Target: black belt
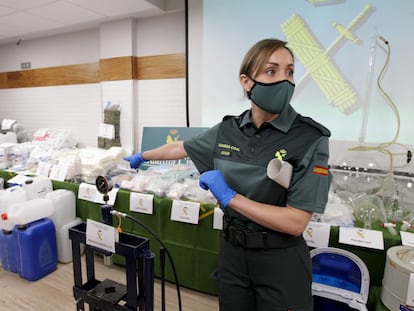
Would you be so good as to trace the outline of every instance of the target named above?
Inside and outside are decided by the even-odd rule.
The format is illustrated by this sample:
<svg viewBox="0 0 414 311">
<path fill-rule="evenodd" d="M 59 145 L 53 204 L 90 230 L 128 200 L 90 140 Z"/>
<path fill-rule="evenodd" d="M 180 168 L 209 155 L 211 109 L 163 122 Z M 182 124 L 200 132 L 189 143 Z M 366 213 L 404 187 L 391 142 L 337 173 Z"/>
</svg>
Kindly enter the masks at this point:
<svg viewBox="0 0 414 311">
<path fill-rule="evenodd" d="M 258 249 L 281 248 L 291 247 L 297 245 L 302 240 L 303 240 L 302 236 L 295 236 L 287 234 L 274 231 L 249 231 L 238 228 L 231 224 L 226 221 L 224 221 L 223 227 L 224 239 L 233 245 L 251 249 Z"/>
</svg>

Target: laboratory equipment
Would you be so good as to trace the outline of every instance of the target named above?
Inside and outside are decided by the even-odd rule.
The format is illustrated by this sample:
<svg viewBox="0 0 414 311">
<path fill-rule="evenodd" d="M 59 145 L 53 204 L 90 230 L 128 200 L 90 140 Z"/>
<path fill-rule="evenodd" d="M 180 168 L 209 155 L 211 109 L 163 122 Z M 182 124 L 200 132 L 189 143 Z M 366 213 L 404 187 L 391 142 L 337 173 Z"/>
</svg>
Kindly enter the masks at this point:
<svg viewBox="0 0 414 311">
<path fill-rule="evenodd" d="M 314 309 L 319 311 L 326 310 L 356 310 L 367 311 L 366 303 L 368 299 L 369 287 L 369 272 L 364 262 L 357 256 L 351 252 L 346 250 L 330 247 L 322 247 L 311 250 L 312 268 L 312 291 L 314 298 Z"/>
<path fill-rule="evenodd" d="M 380 298 L 384 305 L 391 310 L 406 310 L 399 307 L 404 306 L 409 310 L 414 309 L 414 302 L 407 302 L 407 298 L 409 287 L 410 277 L 414 272 L 414 248 L 407 246 L 395 246 L 388 249 L 384 273 Z"/>
<path fill-rule="evenodd" d="M 382 200 L 378 196 L 374 195 L 364 195 L 355 200 L 355 216 L 357 220 L 361 221 L 365 229 L 371 229 L 372 223 L 382 220 L 382 215 L 383 205 Z M 384 222 L 384 220 L 381 221 Z"/>
</svg>

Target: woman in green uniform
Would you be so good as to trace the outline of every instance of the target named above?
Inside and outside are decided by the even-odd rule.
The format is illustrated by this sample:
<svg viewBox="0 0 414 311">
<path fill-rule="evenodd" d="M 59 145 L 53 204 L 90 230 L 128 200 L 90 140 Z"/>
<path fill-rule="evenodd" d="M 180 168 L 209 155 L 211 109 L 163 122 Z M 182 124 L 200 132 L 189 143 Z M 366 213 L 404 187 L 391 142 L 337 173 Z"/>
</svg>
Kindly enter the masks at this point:
<svg viewBox="0 0 414 311">
<path fill-rule="evenodd" d="M 240 68 L 240 83 L 251 102 L 251 108 L 238 116 L 227 116 L 219 123 L 198 137 L 185 141 L 172 142 L 155 149 L 138 153 L 126 158 L 133 168 L 138 168 L 143 161 L 154 160 L 170 160 L 190 157 L 200 173 L 200 186 L 211 191 L 224 211 L 224 222 L 220 243 L 218 277 L 220 311 L 280 311 L 303 311 L 314 310 L 311 290 L 312 276 L 310 254 L 302 234 L 314 212 L 323 213 L 326 204 L 331 177 L 328 166 L 330 131 L 310 118 L 299 115 L 290 104 L 294 89 L 294 55 L 282 40 L 266 39 L 256 43 L 247 53 Z M 278 183 L 267 175 L 267 165 L 275 158 L 289 163 L 292 168 L 292 175 L 287 187 Z"/>
</svg>

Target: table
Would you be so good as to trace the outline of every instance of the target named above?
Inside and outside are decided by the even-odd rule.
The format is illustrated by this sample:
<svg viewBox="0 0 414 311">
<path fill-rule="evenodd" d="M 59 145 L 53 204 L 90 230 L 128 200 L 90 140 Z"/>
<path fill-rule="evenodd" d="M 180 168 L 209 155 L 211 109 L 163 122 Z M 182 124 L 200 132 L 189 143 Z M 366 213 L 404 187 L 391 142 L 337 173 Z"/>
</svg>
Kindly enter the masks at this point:
<svg viewBox="0 0 414 311">
<path fill-rule="evenodd" d="M 212 228 L 213 224 L 213 215 L 209 213 L 215 206 L 202 203 L 200 215 L 207 213 L 211 215 L 201 219 L 197 225 L 179 222 L 170 220 L 172 200 L 167 198 L 154 197 L 154 215 L 130 212 L 129 207 L 130 191 L 119 189 L 113 208 L 118 211 L 128 213 L 143 222 L 154 231 L 165 244 L 172 255 L 177 272 L 179 284 L 186 287 L 210 294 L 217 294 L 217 284 L 214 276 L 217 266 L 219 231 Z M 160 277 L 160 267 L 158 263 L 160 243 L 142 227 L 130 220 L 122 218 L 122 231 L 150 239 L 150 250 L 156 255 L 155 266 L 155 275 Z M 78 199 L 76 215 L 84 220 L 88 218 L 99 221 L 101 216 L 100 204 Z M 79 184 L 65 182 L 53 181 L 53 189 L 71 189 L 78 196 Z M 165 276 L 167 280 L 174 281 L 174 275 L 167 257 Z M 125 264 L 122 257 L 114 256 L 114 262 L 118 264 Z M 118 226 L 118 219 L 114 216 L 113 225 Z"/>
<path fill-rule="evenodd" d="M 149 215 L 129 212 L 129 201 L 130 191 L 119 189 L 114 205 L 114 209 L 123 212 L 132 214 L 156 232 L 168 248 L 173 258 L 177 270 L 179 285 L 213 295 L 217 295 L 217 286 L 215 276 L 217 265 L 219 234 L 219 230 L 213 229 L 213 215 L 202 218 L 197 225 L 179 222 L 170 220 L 172 199 L 154 196 L 154 215 Z M 339 243 L 339 227 L 331 226 L 329 246 L 336 247 L 350 251 L 362 259 L 366 264 L 370 274 L 370 294 L 368 304 L 370 310 L 382 311 L 386 309 L 379 300 L 379 296 L 386 260 L 386 250 L 391 247 L 401 245 L 400 235 L 392 235 L 385 229 L 373 226 L 373 229 L 384 231 L 384 250 L 378 250 Z M 159 258 L 159 243 L 143 228 L 130 220 L 122 218 L 122 229 L 126 232 L 150 239 L 150 250 Z M 85 220 L 89 218 L 100 221 L 100 205 L 92 202 L 77 199 L 77 216 Z M 78 196 L 79 184 L 67 182 L 53 181 L 53 189 L 70 189 Z M 171 267 L 167 260 L 165 276 L 167 280 L 174 281 L 174 276 Z M 210 212 L 216 206 L 201 204 L 200 216 Z M 14 174 L 0 170 L 0 176 L 6 180 L 14 176 Z M 160 276 L 160 267 L 155 259 L 155 275 Z M 114 263 L 123 264 L 122 259 L 115 256 Z M 117 225 L 117 217 L 112 220 Z"/>
</svg>

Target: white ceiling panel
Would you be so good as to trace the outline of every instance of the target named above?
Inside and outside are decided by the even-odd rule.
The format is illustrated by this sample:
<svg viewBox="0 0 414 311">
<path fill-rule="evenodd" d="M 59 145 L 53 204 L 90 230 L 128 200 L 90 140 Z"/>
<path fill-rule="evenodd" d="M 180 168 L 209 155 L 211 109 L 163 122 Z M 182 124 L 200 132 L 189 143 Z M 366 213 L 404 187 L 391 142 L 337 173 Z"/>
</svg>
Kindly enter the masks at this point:
<svg viewBox="0 0 414 311">
<path fill-rule="evenodd" d="M 40 7 L 31 9 L 27 11 L 27 12 L 40 17 L 51 20 L 56 21 L 63 24 L 74 24 L 78 23 L 89 22 L 92 20 L 98 20 L 103 18 L 102 15 L 96 13 L 88 9 L 83 8 L 65 1 L 58 1 L 54 3 L 44 7 Z"/>
<path fill-rule="evenodd" d="M 28 31 L 18 27 L 10 25 L 0 23 L 0 40 L 4 39 L 5 40 L 11 36 L 19 36 L 26 33 Z"/>
<path fill-rule="evenodd" d="M 110 0 L 87 0 L 89 1 L 81 0 L 69 0 L 68 2 L 79 5 L 81 7 L 89 9 L 105 16 L 120 16 L 129 15 L 134 12 L 142 12 L 149 11 L 156 12 L 161 10 L 145 0 L 122 0 L 118 1 Z"/>
<path fill-rule="evenodd" d="M 61 26 L 61 23 L 47 19 L 24 12 L 17 12 L 0 18 L 0 24 L 4 24 L 14 26 L 24 30 L 32 32 L 36 31 L 40 31 L 52 28 Z"/>
<path fill-rule="evenodd" d="M 41 6 L 55 2 L 57 1 L 55 0 L 0 0 L 0 6 L 3 6 L 11 8 L 18 10 L 23 10 Z"/>
<path fill-rule="evenodd" d="M 185 5 L 184 0 L 0 0 L 0 45 L 18 41 L 24 38 L 24 40 L 76 30 L 97 27 L 104 22 L 126 18 L 141 18 L 165 14 L 176 11 L 183 11 Z M 169 1 L 168 9 L 164 9 L 165 5 L 165 1 Z"/>
<path fill-rule="evenodd" d="M 16 12 L 16 11 L 17 10 L 6 7 L 0 5 L 0 16 L 2 16 L 10 14 Z"/>
</svg>

